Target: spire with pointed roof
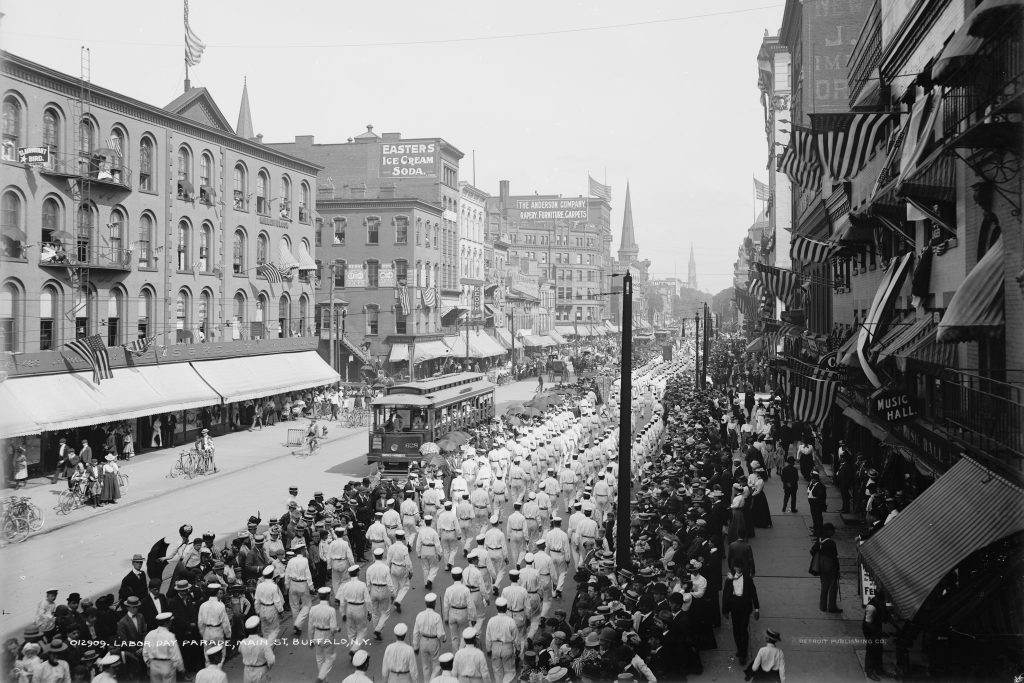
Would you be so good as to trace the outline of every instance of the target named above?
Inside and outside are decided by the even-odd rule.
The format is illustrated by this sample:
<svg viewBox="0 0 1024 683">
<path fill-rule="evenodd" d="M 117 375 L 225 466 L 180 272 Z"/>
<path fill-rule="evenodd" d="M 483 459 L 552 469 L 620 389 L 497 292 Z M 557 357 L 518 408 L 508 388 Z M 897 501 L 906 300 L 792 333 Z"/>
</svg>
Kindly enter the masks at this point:
<svg viewBox="0 0 1024 683">
<path fill-rule="evenodd" d="M 237 123 L 235 131 L 237 136 L 247 139 L 253 139 L 255 136 L 252 121 L 247 88 L 247 78 L 244 78 L 243 85 L 243 90 Z"/>
<path fill-rule="evenodd" d="M 696 267 L 696 265 L 693 244 L 691 240 L 691 247 L 688 266 L 688 271 L 687 286 L 692 289 L 698 289 Z"/>
<path fill-rule="evenodd" d="M 627 180 L 627 186 L 620 246 L 618 252 L 618 259 L 620 262 L 629 263 L 636 260 L 639 254 L 639 249 L 635 237 L 631 208 L 630 187 Z"/>
</svg>

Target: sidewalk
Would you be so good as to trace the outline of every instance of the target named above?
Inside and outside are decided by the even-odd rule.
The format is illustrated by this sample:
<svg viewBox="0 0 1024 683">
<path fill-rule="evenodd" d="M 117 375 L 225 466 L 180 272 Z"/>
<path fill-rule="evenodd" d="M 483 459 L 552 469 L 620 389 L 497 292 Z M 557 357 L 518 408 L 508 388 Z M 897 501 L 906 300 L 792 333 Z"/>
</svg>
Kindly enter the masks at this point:
<svg viewBox="0 0 1024 683">
<path fill-rule="evenodd" d="M 287 446 L 287 429 L 305 429 L 308 420 L 287 421 L 252 431 L 245 430 L 223 435 L 215 439 L 217 472 L 188 479 L 181 475 L 171 478 L 170 472 L 180 452 L 189 448 L 191 443 L 147 451 L 127 461 L 117 461 L 122 471 L 129 479 L 128 486 L 122 489 L 122 497 L 117 504 L 100 507 L 83 506 L 65 515 L 57 513 L 55 508 L 59 494 L 67 488 L 66 480 L 60 479 L 54 484 L 48 476 L 29 479 L 24 489 L 8 489 L 4 495 L 26 496 L 43 511 L 45 519 L 44 527 L 24 541 L 31 544 L 32 538 L 119 509 L 181 491 L 195 484 L 226 476 L 232 473 L 282 457 L 290 457 L 305 446 Z M 501 413 L 501 406 L 509 402 L 527 400 L 535 393 L 536 381 L 526 380 L 496 387 L 495 405 L 497 414 Z M 322 447 L 357 434 L 366 434 L 367 427 L 341 428 L 337 422 L 326 421 L 328 436 L 321 441 Z M 359 444 L 365 454 L 365 440 Z M 8 545 L 0 541 L 0 548 Z"/>
<path fill-rule="evenodd" d="M 764 645 L 764 632 L 769 628 L 779 631 L 782 636 L 781 646 L 786 656 L 787 681 L 864 681 L 861 621 L 863 612 L 858 590 L 856 537 L 860 529 L 846 526 L 840 517 L 841 498 L 823 470 L 823 480 L 827 483 L 829 512 L 824 513 L 824 521 L 835 524 L 840 566 L 840 606 L 845 610 L 840 614 L 822 613 L 818 608 L 820 585 L 818 578 L 809 574 L 810 548 L 814 539 L 810 536 L 811 520 L 806 498 L 806 485 L 801 479 L 795 513 L 780 513 L 783 493 L 780 478 L 774 472 L 764 488 L 772 515 L 773 528 L 757 530 L 756 535 L 750 542 L 754 553 L 756 568 L 755 580 L 761 605 L 761 620 L 750 622 L 750 658 Z M 723 621 L 723 626 L 716 631 L 718 650 L 704 653 L 705 675 L 742 676 L 742 668 L 733 657 L 735 649 L 729 622 Z"/>
</svg>

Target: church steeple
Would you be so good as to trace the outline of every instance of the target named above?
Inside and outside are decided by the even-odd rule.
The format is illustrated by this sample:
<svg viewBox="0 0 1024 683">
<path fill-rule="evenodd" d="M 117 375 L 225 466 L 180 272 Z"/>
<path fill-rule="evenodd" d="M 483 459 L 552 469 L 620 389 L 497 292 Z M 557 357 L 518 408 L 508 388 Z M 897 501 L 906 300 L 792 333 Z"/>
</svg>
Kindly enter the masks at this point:
<svg viewBox="0 0 1024 683">
<path fill-rule="evenodd" d="M 618 260 L 623 263 L 629 263 L 636 260 L 639 255 L 639 249 L 635 237 L 631 207 L 630 188 L 627 180 L 627 186 L 620 246 L 618 252 Z"/>
<path fill-rule="evenodd" d="M 691 247 L 688 266 L 688 270 L 687 287 L 694 289 L 698 289 L 696 267 L 695 257 L 694 253 L 693 244 L 691 241 Z"/>
<path fill-rule="evenodd" d="M 243 83 L 243 90 L 239 112 L 238 121 L 235 131 L 237 136 L 247 139 L 252 139 L 256 136 L 254 134 L 247 87 L 247 78 Z"/>
</svg>

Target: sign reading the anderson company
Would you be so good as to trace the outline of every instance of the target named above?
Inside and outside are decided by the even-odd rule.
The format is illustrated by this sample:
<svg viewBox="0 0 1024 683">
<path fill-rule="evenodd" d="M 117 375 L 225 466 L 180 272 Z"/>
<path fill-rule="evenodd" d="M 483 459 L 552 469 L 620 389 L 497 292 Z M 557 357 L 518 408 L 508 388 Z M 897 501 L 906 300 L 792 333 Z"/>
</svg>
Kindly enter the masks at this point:
<svg viewBox="0 0 1024 683">
<path fill-rule="evenodd" d="M 556 197 L 552 198 L 536 197 L 536 198 L 515 199 L 515 206 L 519 213 L 519 222 L 564 221 L 569 223 L 576 222 L 586 222 L 588 218 L 588 202 L 587 198 L 565 199 Z"/>
<path fill-rule="evenodd" d="M 916 418 L 918 414 L 915 400 L 905 392 L 894 391 L 875 396 L 872 402 L 875 415 L 887 422 L 898 424 Z"/>
</svg>

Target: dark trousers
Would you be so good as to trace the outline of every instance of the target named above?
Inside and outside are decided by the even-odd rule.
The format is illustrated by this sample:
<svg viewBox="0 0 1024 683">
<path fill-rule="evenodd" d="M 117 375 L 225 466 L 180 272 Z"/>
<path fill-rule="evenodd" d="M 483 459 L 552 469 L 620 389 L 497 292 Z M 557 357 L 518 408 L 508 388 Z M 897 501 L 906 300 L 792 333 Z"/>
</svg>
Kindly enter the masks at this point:
<svg viewBox="0 0 1024 683">
<path fill-rule="evenodd" d="M 849 485 L 841 485 L 838 486 L 842 499 L 842 507 L 841 511 L 848 514 L 851 510 L 851 493 Z"/>
<path fill-rule="evenodd" d="M 784 513 L 788 504 L 792 512 L 796 513 L 795 503 L 797 496 L 797 490 L 796 486 L 791 489 L 787 486 L 784 485 L 784 496 L 782 509 Z"/>
<path fill-rule="evenodd" d="M 737 657 L 746 662 L 749 646 L 749 628 L 750 612 L 746 611 L 735 611 L 731 613 L 733 637 L 736 644 Z"/>
<path fill-rule="evenodd" d="M 823 523 L 823 515 L 824 507 L 823 503 L 811 502 L 809 503 L 812 519 L 813 533 L 816 537 L 820 536 Z"/>
<path fill-rule="evenodd" d="M 875 629 L 867 623 L 862 622 L 862 630 L 866 642 L 865 665 L 865 671 L 868 673 L 880 673 L 883 668 L 884 636 L 881 629 Z"/>
<path fill-rule="evenodd" d="M 838 589 L 839 585 L 838 580 L 838 573 L 834 572 L 823 573 L 819 574 L 820 585 L 819 609 L 822 611 L 833 610 L 837 609 L 837 605 Z"/>
<path fill-rule="evenodd" d="M 721 621 L 720 588 L 713 588 L 709 586 L 706 590 L 705 594 L 705 598 L 710 604 L 708 608 L 709 612 L 708 617 L 713 627 L 721 627 Z"/>
</svg>

